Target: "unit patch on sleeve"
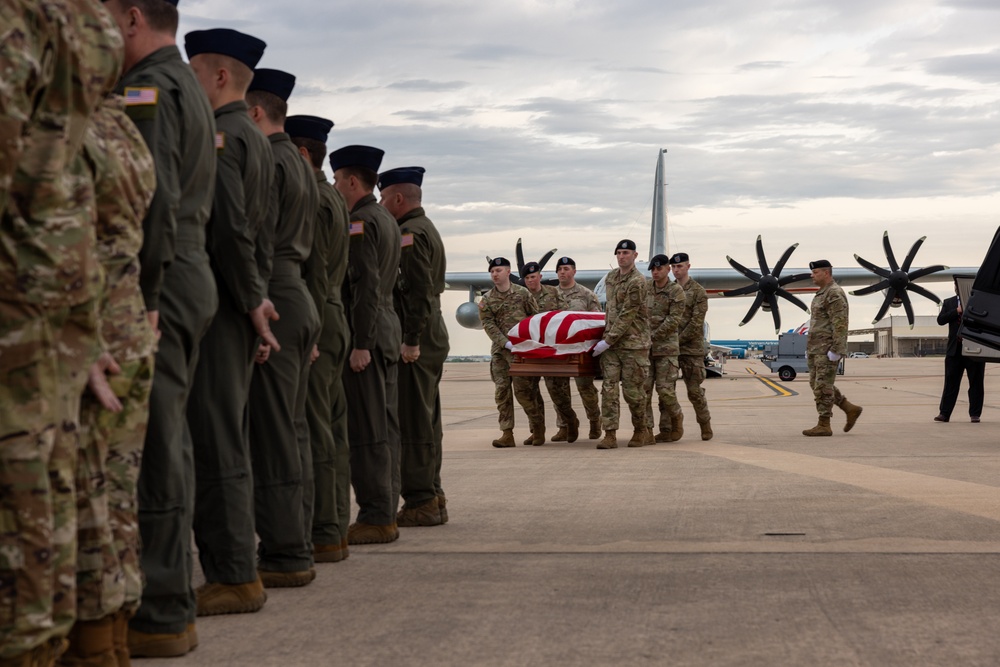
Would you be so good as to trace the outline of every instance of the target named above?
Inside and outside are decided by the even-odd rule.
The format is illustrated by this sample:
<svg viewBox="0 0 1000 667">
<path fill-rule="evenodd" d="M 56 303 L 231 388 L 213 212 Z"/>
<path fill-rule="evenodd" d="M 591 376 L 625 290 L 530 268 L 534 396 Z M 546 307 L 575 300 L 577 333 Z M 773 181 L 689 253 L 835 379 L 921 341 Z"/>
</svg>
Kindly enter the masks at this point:
<svg viewBox="0 0 1000 667">
<path fill-rule="evenodd" d="M 127 113 L 133 121 L 146 120 L 153 120 L 156 116 L 159 89 L 155 87 L 126 87 L 123 95 Z"/>
</svg>

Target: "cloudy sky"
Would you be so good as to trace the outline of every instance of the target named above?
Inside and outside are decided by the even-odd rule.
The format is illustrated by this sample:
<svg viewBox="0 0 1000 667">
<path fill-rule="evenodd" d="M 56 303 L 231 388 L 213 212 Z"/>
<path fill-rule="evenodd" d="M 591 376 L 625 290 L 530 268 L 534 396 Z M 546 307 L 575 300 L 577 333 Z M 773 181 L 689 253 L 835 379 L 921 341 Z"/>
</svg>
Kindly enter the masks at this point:
<svg viewBox="0 0 1000 667">
<path fill-rule="evenodd" d="M 182 0 L 181 35 L 192 29 L 230 27 L 254 34 L 269 43 L 260 66 L 289 70 L 299 77 L 289 112 L 318 114 L 336 121 L 329 145 L 372 144 L 387 150 L 383 168 L 416 164 L 426 167 L 425 206 L 446 240 L 449 270 L 482 270 L 486 255 L 509 255 L 520 236 L 529 260 L 554 247 L 575 257 L 580 268 L 610 268 L 615 241 L 634 237 L 645 259 L 656 150 L 666 148 L 669 250 L 689 252 L 694 267 L 726 267 L 726 255 L 753 266 L 755 237 L 761 233 L 772 264 L 787 246 L 798 243 L 790 268 L 823 256 L 839 266 L 856 266 L 853 253 L 882 265 L 881 232 L 888 230 L 899 258 L 919 236 L 928 236 L 915 265 L 977 266 L 1000 222 L 1000 36 L 1000 5 L 994 0 L 620 0 L 613 2 L 558 0 L 509 0 L 485 3 L 453 0 L 374 0 L 367 2 Z M 738 329 L 750 300 L 711 301 L 709 318 L 715 338 L 774 337 L 769 316 Z M 455 354 L 487 353 L 486 334 L 459 329 L 452 313 L 465 296 L 451 292 L 445 306 Z M 881 302 L 881 296 L 852 297 L 852 328 L 867 326 Z M 936 314 L 933 303 L 916 296 L 917 314 Z M 807 317 L 783 308 L 783 322 L 789 327 Z"/>
</svg>

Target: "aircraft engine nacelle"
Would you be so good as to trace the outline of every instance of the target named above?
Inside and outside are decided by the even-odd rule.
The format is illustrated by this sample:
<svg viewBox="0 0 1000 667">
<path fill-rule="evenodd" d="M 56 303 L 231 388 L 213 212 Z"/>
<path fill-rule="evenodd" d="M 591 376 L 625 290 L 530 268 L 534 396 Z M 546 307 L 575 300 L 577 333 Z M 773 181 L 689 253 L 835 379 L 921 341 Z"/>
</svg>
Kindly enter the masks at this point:
<svg viewBox="0 0 1000 667">
<path fill-rule="evenodd" d="M 479 316 L 479 308 L 477 304 L 471 301 L 468 301 L 461 304 L 456 311 L 456 319 L 461 326 L 470 329 L 483 329 Z"/>
</svg>

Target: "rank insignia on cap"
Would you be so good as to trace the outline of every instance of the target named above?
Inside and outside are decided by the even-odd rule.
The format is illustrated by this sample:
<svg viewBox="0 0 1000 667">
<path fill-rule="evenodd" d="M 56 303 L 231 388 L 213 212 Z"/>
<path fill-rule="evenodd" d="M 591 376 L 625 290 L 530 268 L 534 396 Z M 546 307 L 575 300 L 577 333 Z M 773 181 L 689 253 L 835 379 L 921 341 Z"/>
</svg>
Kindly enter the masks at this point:
<svg viewBox="0 0 1000 667">
<path fill-rule="evenodd" d="M 126 87 L 124 91 L 124 98 L 126 106 L 149 105 L 156 105 L 158 101 L 158 88 L 154 87 Z"/>
<path fill-rule="evenodd" d="M 218 131 L 215 136 L 214 144 L 217 151 L 223 151 L 225 144 L 225 135 L 223 131 Z"/>
<path fill-rule="evenodd" d="M 352 221 L 349 226 L 349 232 L 350 236 L 363 235 L 364 231 L 364 221 Z"/>
<path fill-rule="evenodd" d="M 414 238 L 412 233 L 410 233 L 401 235 L 401 247 L 403 248 L 413 246 Z"/>
</svg>

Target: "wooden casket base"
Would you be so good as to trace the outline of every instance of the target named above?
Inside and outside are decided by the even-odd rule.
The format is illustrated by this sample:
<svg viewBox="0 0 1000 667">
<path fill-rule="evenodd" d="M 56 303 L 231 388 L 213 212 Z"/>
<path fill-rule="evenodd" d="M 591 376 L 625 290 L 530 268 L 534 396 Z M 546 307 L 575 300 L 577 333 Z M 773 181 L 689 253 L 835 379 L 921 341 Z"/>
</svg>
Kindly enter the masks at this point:
<svg viewBox="0 0 1000 667">
<path fill-rule="evenodd" d="M 601 371 L 599 359 L 592 356 L 591 352 L 589 352 L 543 358 L 525 358 L 514 354 L 514 360 L 509 369 L 509 375 L 518 377 L 537 377 L 541 376 L 556 377 L 601 377 Z"/>
</svg>

